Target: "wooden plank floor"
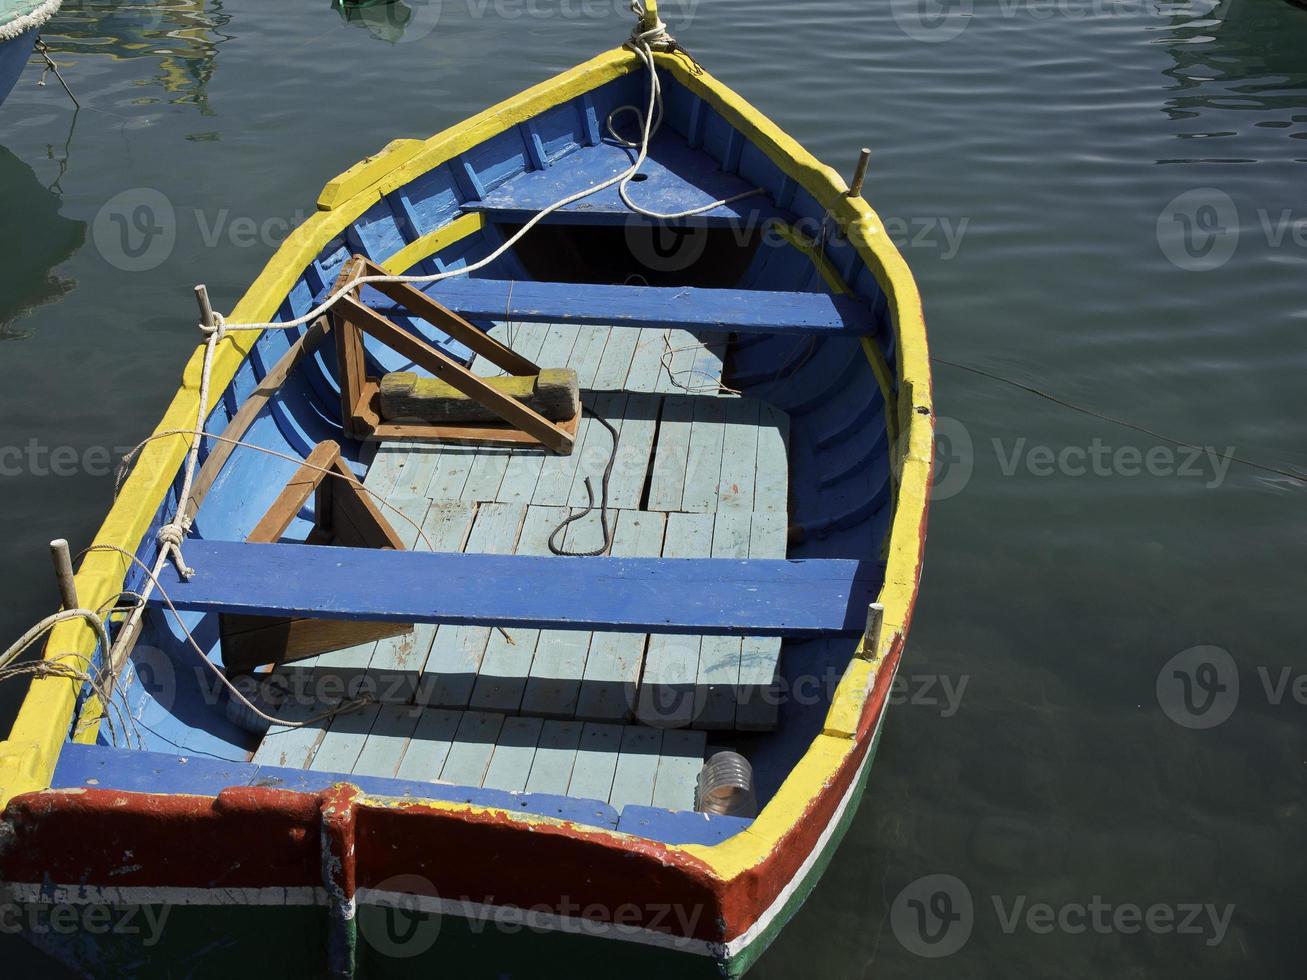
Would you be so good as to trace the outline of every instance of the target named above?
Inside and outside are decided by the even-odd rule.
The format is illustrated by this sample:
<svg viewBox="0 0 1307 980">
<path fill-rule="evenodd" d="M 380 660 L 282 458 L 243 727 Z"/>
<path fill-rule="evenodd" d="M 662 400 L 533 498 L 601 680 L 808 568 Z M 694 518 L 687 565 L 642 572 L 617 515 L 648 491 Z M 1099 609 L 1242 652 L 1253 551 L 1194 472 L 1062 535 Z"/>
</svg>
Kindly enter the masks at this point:
<svg viewBox="0 0 1307 980">
<path fill-rule="evenodd" d="M 347 692 L 366 689 L 378 703 L 300 728 L 273 728 L 254 754 L 254 762 L 598 799 L 620 807 L 629 803 L 690 809 L 709 731 L 768 730 L 776 726 L 775 689 L 780 639 L 665 636 L 570 631 L 418 626 L 412 634 L 331 653 L 285 668 L 303 683 L 332 678 Z M 543 366 L 569 366 L 577 371 L 585 403 L 618 430 L 618 451 L 610 483 L 611 554 L 646 557 L 784 557 L 787 527 L 787 417 L 759 401 L 707 393 L 720 382 L 723 345 L 678 331 L 526 324 L 496 327 L 491 333 Z M 548 555 L 550 538 L 565 518 L 588 504 L 587 478 L 596 493 L 614 440 L 589 413 L 580 422 L 574 454 L 563 458 L 539 451 L 392 443 L 379 446 L 364 482 L 417 526 L 393 520 L 411 548 L 452 552 Z M 588 551 L 603 544 L 598 510 L 558 535 L 568 551 Z M 332 701 L 297 707 L 299 721 L 322 712 Z M 478 373 L 498 373 L 483 363 Z"/>
</svg>

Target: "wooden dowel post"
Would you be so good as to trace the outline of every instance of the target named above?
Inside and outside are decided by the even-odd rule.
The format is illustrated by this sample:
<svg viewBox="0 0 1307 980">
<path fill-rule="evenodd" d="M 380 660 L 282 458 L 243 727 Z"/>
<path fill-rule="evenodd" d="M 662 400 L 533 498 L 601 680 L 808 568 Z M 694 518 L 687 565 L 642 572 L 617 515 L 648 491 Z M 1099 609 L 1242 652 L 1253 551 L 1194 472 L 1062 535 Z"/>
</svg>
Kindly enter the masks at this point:
<svg viewBox="0 0 1307 980">
<path fill-rule="evenodd" d="M 879 650 L 881 633 L 884 617 L 884 607 L 880 602 L 869 604 L 865 634 L 866 653 L 871 657 L 875 657 Z"/>
<path fill-rule="evenodd" d="M 50 542 L 50 549 L 63 609 L 68 610 L 80 608 L 74 580 L 74 574 L 68 542 L 64 539 L 57 539 Z"/>
<path fill-rule="evenodd" d="M 872 150 L 863 147 L 847 197 L 857 198 L 862 196 L 864 182 L 868 169 Z"/>
<path fill-rule="evenodd" d="M 194 290 L 200 311 L 200 325 L 206 329 L 213 329 L 215 320 L 214 312 L 209 298 L 206 285 L 202 284 L 196 286 Z"/>
</svg>

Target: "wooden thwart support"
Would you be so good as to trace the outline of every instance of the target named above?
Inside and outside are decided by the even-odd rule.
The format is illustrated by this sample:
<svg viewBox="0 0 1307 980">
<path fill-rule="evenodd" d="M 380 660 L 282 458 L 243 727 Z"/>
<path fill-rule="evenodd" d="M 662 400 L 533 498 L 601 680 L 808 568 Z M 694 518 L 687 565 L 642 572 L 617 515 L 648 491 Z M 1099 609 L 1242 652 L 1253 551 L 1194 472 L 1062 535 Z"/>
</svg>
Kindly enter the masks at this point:
<svg viewBox="0 0 1307 980">
<path fill-rule="evenodd" d="M 341 375 L 342 413 L 347 434 L 354 438 L 370 440 L 402 439 L 444 442 L 521 445 L 540 444 L 566 456 L 572 452 L 580 413 L 562 423 L 551 422 L 535 410 L 501 391 L 419 337 L 407 332 L 361 301 L 356 289 L 346 292 L 331 313 Z M 503 422 L 432 425 L 416 422 L 382 422 L 378 408 L 379 380 L 367 378 L 363 334 L 370 335 L 486 408 Z M 412 286 L 404 283 L 379 283 L 373 287 L 415 316 L 426 320 L 506 372 L 518 376 L 539 375 L 540 368 Z M 355 256 L 341 271 L 336 289 L 361 276 L 386 275 L 385 271 L 364 257 Z"/>
<path fill-rule="evenodd" d="M 311 497 L 315 497 L 315 526 L 306 544 L 404 551 L 404 542 L 359 484 L 343 460 L 337 443 L 325 440 L 314 449 L 247 538 L 248 543 L 272 543 L 278 541 Z M 244 673 L 266 664 L 287 664 L 328 652 L 411 632 L 413 624 L 223 613 L 220 617 L 223 659 L 229 673 Z"/>
</svg>

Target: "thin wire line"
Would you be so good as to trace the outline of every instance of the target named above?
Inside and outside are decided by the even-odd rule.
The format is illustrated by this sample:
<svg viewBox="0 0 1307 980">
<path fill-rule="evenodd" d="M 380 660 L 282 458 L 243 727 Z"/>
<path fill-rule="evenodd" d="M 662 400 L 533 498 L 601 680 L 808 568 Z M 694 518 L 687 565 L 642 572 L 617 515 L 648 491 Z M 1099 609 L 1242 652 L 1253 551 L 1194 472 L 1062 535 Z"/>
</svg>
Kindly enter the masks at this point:
<svg viewBox="0 0 1307 980">
<path fill-rule="evenodd" d="M 1076 412 L 1105 421 L 1142 433 L 1179 447 L 1212 454 L 1263 471 L 1286 477 L 1300 483 L 1307 482 L 1307 474 L 1293 472 L 1282 468 L 1248 459 L 1231 452 L 1221 452 L 1214 447 L 1202 446 L 1166 435 L 1150 428 L 1074 403 L 1036 387 L 978 368 L 939 357 L 931 356 L 933 362 L 949 366 L 1018 388 Z"/>
</svg>

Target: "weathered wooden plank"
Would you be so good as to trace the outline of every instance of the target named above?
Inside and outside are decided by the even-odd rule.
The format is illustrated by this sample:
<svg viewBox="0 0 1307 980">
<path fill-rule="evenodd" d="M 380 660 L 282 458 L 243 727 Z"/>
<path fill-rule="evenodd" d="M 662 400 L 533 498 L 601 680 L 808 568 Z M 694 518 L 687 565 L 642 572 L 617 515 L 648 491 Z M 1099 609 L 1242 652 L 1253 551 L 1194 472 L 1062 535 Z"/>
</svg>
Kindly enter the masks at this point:
<svg viewBox="0 0 1307 980">
<path fill-rule="evenodd" d="M 450 750 L 440 775 L 441 780 L 452 784 L 479 787 L 484 781 L 490 761 L 494 753 L 499 733 L 505 720 L 501 714 L 467 711 L 463 715 Z"/>
<path fill-rule="evenodd" d="M 547 325 L 540 325 L 543 334 L 542 343 L 536 359 L 542 367 L 576 367 L 571 363 L 573 350 L 576 345 L 580 331 L 576 325 L 560 323 L 551 323 Z M 591 379 L 587 379 L 585 383 L 589 384 Z"/>
<path fill-rule="evenodd" d="M 695 695 L 694 728 L 712 730 L 729 730 L 734 728 L 742 644 L 739 636 L 704 636 L 702 641 Z M 751 514 L 739 511 L 720 511 L 715 516 L 712 544 L 713 558 L 743 558 L 748 556 Z"/>
<path fill-rule="evenodd" d="M 650 394 L 630 394 L 627 399 L 621 423 L 617 454 L 609 486 L 610 506 L 615 509 L 639 509 L 650 466 L 653 443 L 657 427 L 658 397 Z"/>
<path fill-rule="evenodd" d="M 638 341 L 640 330 L 618 330 L 614 329 L 610 333 L 594 377 L 589 387 L 599 391 L 616 391 L 623 390 L 625 381 L 629 372 Z"/>
<path fill-rule="evenodd" d="M 789 415 L 769 404 L 764 403 L 760 406 L 754 500 L 754 512 L 777 512 L 783 515 L 788 513 L 789 479 L 788 466 Z"/>
<path fill-rule="evenodd" d="M 734 398 L 726 400 L 726 414 L 719 481 L 717 491 L 717 510 L 754 511 L 754 490 L 758 459 L 758 431 L 760 403 L 755 399 Z"/>
<path fill-rule="evenodd" d="M 690 811 L 694 809 L 697 780 L 705 758 L 706 733 L 697 731 L 669 730 L 664 732 L 660 749 L 657 774 L 651 805 L 675 811 Z"/>
<path fill-rule="evenodd" d="M 483 447 L 477 452 L 470 468 L 466 483 L 461 494 L 461 499 L 479 502 L 493 502 L 497 500 L 498 493 L 508 467 L 511 450 Z"/>
<path fill-rule="evenodd" d="M 381 706 L 352 771 L 356 774 L 380 777 L 391 777 L 395 776 L 424 709 L 409 705 L 387 704 Z"/>
<path fill-rule="evenodd" d="M 414 697 L 420 703 L 435 707 L 464 708 L 468 706 L 489 637 L 489 629 L 483 626 L 462 627 L 456 626 L 438 629 Z M 526 508 L 519 505 L 501 504 L 483 504 L 479 508 L 464 550 L 469 554 L 511 555 L 516 543 Z M 438 601 L 445 591 L 444 587 L 432 591 L 432 597 Z M 437 575 L 422 582 L 441 582 L 441 576 Z M 484 590 L 486 579 L 479 586 Z"/>
<path fill-rule="evenodd" d="M 659 427 L 656 440 L 648 506 L 650 510 L 673 512 L 681 510 L 688 462 L 689 444 L 693 418 L 693 400 L 683 396 L 665 396 L 662 402 Z"/>
<path fill-rule="evenodd" d="M 695 691 L 702 645 L 702 637 L 655 634 L 650 636 L 638 698 L 637 716 L 643 724 L 669 728 L 681 728 L 691 724 L 695 715 Z M 698 555 L 711 548 L 714 517 L 708 514 L 671 513 L 667 517 L 663 557 L 678 558 Z"/>
<path fill-rule="evenodd" d="M 723 442 L 725 435 L 725 423 L 728 398 L 703 395 L 694 397 L 694 412 L 689 443 L 685 484 L 680 509 L 690 512 L 711 513 L 717 511 Z"/>
<path fill-rule="evenodd" d="M 625 390 L 634 393 L 652 393 L 657 391 L 663 373 L 661 364 L 663 355 L 668 344 L 669 332 L 659 328 L 644 328 L 637 331 L 637 344 L 624 385 Z M 669 336 L 674 336 L 681 331 L 671 331 Z"/>
<path fill-rule="evenodd" d="M 427 487 L 437 471 L 443 458 L 439 447 L 427 445 L 413 445 L 403 468 L 392 484 L 384 493 L 386 497 L 427 497 Z"/>
<path fill-rule="evenodd" d="M 539 359 L 539 353 L 548 330 L 548 325 L 532 323 L 512 323 L 496 322 L 488 332 L 495 340 L 543 367 L 551 366 L 546 362 Z M 487 358 L 478 355 L 470 365 L 476 374 L 485 377 L 502 377 L 506 372 Z"/>
<path fill-rule="evenodd" d="M 647 636 L 635 633 L 605 632 L 595 632 L 591 640 L 577 707 L 577 717 L 583 720 L 624 721 L 634 716 L 641 664 L 644 658 Z M 617 557 L 657 555 L 661 552 L 665 526 L 665 514 L 624 511 L 619 515 L 613 537 L 612 554 Z"/>
<path fill-rule="evenodd" d="M 405 751 L 396 776 L 401 779 L 438 782 L 463 716 L 463 712 L 440 709 L 419 708 L 420 716 Z"/>
<path fill-rule="evenodd" d="M 381 706 L 373 704 L 360 709 L 339 714 L 332 718 L 330 726 L 320 742 L 309 767 L 312 771 L 344 773 L 352 772 L 379 712 Z"/>
<path fill-rule="evenodd" d="M 582 722 L 547 720 L 542 726 L 526 788 L 526 792 L 559 795 L 567 795 L 583 727 Z"/>
<path fill-rule="evenodd" d="M 459 446 L 439 446 L 437 454 L 437 463 L 428 481 L 425 494 L 429 498 L 434 501 L 462 500 L 471 469 L 478 456 L 477 450 L 469 447 Z"/>
<path fill-rule="evenodd" d="M 567 503 L 583 452 L 582 448 L 591 428 L 603 430 L 592 418 L 585 414 L 578 425 L 573 452 L 567 456 L 552 455 L 544 458 L 532 503 L 547 506 L 559 506 Z M 579 329 L 567 366 L 576 371 L 582 394 L 583 405 L 594 405 L 596 396 L 586 392 L 592 386 L 610 330 L 599 327 L 584 327 Z"/>
<path fill-rule="evenodd" d="M 378 446 L 365 474 L 363 482 L 365 487 L 385 498 L 390 494 L 405 468 L 414 449 L 419 447 L 407 443 L 395 442 L 382 444 Z"/>
<path fill-rule="evenodd" d="M 778 688 L 778 673 L 783 641 L 777 638 L 747 636 L 742 641 L 735 725 L 738 731 L 772 731 L 777 727 L 779 711 Z M 787 550 L 788 518 L 784 511 L 772 510 L 753 514 L 751 519 L 749 553 L 751 558 L 784 558 Z"/>
<path fill-rule="evenodd" d="M 636 726 L 625 726 L 608 802 L 619 811 L 626 805 L 649 805 L 652 799 L 659 766 L 659 749 L 664 735 L 660 730 Z"/>
<path fill-rule="evenodd" d="M 620 327 L 702 328 L 722 333 L 757 333 L 826 336 L 868 336 L 876 330 L 873 316 L 863 300 L 824 293 L 701 288 L 507 281 L 461 277 L 436 283 L 430 290 L 438 301 L 473 318 L 499 318 L 519 322 L 562 322 Z"/>
<path fill-rule="evenodd" d="M 575 630 L 540 630 L 536 650 L 523 696 L 521 712 L 548 718 L 569 719 L 574 718 L 591 637 L 591 632 Z M 559 537 L 564 550 L 585 550 L 582 545 L 586 532 L 578 526 L 585 522 L 577 522 L 567 526 Z M 551 508 L 560 520 L 569 513 L 567 508 Z M 591 546 L 599 545 L 596 539 Z"/>
<path fill-rule="evenodd" d="M 307 768 L 327 727 L 326 719 L 297 727 L 272 725 L 251 758 L 252 762 L 261 765 L 289 768 Z M 305 699 L 293 698 L 277 710 L 269 713 L 274 717 L 290 722 L 305 722 L 328 710 L 328 706 Z"/>
<path fill-rule="evenodd" d="M 543 723 L 542 718 L 510 717 L 505 720 L 499 734 L 490 763 L 482 783 L 484 787 L 513 792 L 521 792 L 525 790 L 532 767 Z"/>
<path fill-rule="evenodd" d="M 536 652 L 524 691 L 521 711 L 529 714 L 562 719 L 574 717 L 590 642 L 590 632 L 575 630 L 542 630 L 539 635 Z"/>
<path fill-rule="evenodd" d="M 515 629 L 510 633 L 506 631 L 492 631 L 470 701 L 470 707 L 482 710 L 514 713 L 519 709 L 536 650 L 540 631 L 532 629 Z M 563 508 L 528 507 L 516 550 L 517 554 L 549 555 L 548 539 L 566 514 Z"/>
<path fill-rule="evenodd" d="M 591 799 L 607 802 L 611 793 L 617 760 L 623 735 L 623 725 L 586 723 L 583 728 L 575 759 L 567 795 L 580 799 Z"/>
</svg>

